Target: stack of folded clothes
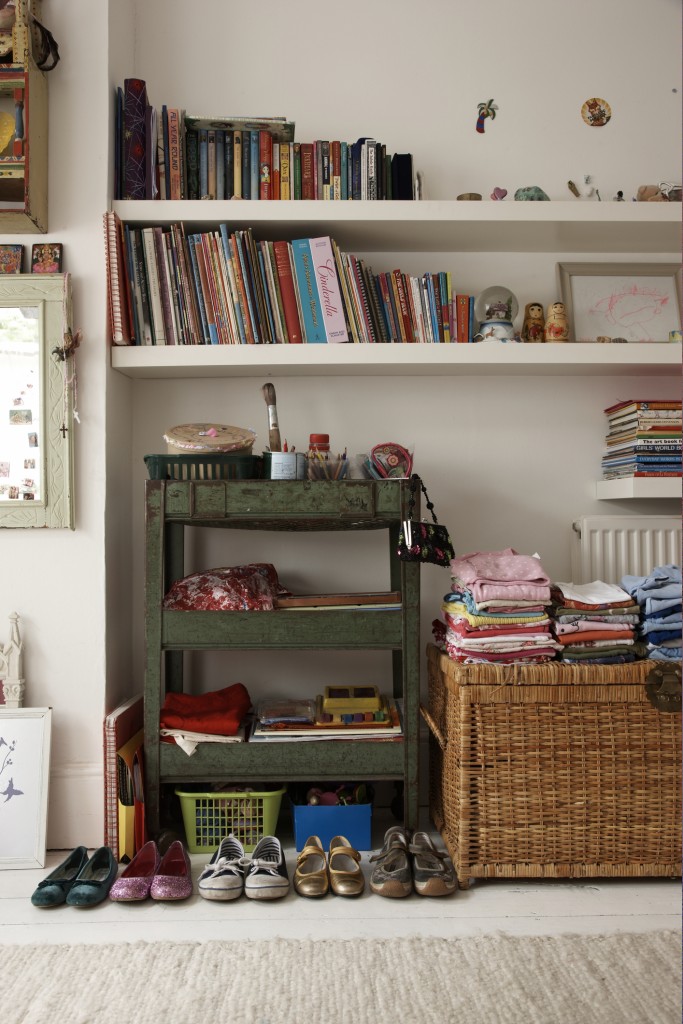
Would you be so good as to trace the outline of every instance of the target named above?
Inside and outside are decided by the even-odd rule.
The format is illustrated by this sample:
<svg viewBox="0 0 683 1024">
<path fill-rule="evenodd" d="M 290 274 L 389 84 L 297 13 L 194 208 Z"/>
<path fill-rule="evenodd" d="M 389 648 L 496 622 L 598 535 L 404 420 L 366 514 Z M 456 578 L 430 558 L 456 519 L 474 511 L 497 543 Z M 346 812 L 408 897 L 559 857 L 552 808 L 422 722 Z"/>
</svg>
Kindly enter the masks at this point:
<svg viewBox="0 0 683 1024">
<path fill-rule="evenodd" d="M 445 633 L 435 627 L 435 639 L 453 659 L 464 664 L 483 663 L 535 663 L 551 660 L 559 646 L 551 635 L 548 608 L 551 602 L 550 581 L 537 556 L 521 555 L 511 548 L 500 551 L 477 552 L 451 560 L 452 587 L 445 596 L 442 611 L 445 623 Z"/>
<path fill-rule="evenodd" d="M 559 657 L 563 662 L 574 663 L 616 664 L 630 662 L 645 656 L 645 647 L 636 641 L 636 629 L 640 620 L 640 608 L 622 587 L 599 580 L 584 584 L 558 582 L 552 585 L 553 606 L 552 611 L 554 633 L 561 649 Z"/>
<path fill-rule="evenodd" d="M 673 564 L 656 567 L 647 577 L 625 575 L 621 582 L 623 587 L 638 604 L 641 610 L 641 619 L 638 629 L 639 634 L 646 646 L 646 657 L 654 660 L 671 661 L 680 661 L 682 654 L 682 636 L 681 569 Z"/>
</svg>

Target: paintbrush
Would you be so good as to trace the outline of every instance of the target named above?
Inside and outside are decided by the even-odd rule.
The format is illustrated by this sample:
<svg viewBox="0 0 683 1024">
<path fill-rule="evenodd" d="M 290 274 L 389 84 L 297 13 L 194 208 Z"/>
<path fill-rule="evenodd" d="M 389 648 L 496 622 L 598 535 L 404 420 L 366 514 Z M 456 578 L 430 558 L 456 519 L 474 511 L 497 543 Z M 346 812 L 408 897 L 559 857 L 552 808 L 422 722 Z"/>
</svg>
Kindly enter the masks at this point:
<svg viewBox="0 0 683 1024">
<path fill-rule="evenodd" d="M 263 385 L 262 390 L 268 411 L 269 433 L 269 446 L 271 452 L 278 452 L 282 451 L 282 446 L 277 414 L 275 386 L 271 383 L 267 383 Z"/>
</svg>

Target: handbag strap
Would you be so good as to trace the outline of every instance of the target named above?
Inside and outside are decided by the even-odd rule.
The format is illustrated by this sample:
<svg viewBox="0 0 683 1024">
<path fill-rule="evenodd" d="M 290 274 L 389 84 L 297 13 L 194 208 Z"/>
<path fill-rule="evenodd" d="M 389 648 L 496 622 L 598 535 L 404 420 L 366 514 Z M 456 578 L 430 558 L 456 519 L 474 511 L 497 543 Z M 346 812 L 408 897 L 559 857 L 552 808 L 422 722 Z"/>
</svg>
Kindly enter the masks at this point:
<svg viewBox="0 0 683 1024">
<path fill-rule="evenodd" d="M 424 483 L 417 474 L 412 474 L 410 478 L 410 496 L 408 506 L 408 519 L 412 520 L 415 507 L 418 483 L 426 500 L 426 507 L 429 511 L 432 517 L 434 523 L 438 523 L 434 510 L 434 505 L 430 500 Z"/>
</svg>

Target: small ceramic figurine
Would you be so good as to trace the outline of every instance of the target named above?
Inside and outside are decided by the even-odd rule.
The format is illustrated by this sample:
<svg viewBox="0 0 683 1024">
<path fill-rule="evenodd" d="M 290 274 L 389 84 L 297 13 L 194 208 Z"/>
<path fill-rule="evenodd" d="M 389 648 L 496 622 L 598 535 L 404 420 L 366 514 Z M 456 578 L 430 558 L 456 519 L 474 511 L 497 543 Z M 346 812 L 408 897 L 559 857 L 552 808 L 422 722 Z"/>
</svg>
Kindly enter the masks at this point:
<svg viewBox="0 0 683 1024">
<path fill-rule="evenodd" d="M 568 340 L 569 330 L 567 317 L 564 303 L 558 301 L 553 303 L 550 307 L 545 324 L 545 342 L 564 342 Z"/>
<path fill-rule="evenodd" d="M 522 341 L 533 343 L 541 343 L 545 341 L 545 335 L 544 312 L 542 304 L 537 302 L 532 302 L 527 304 L 525 308 L 524 321 L 521 334 Z"/>
</svg>

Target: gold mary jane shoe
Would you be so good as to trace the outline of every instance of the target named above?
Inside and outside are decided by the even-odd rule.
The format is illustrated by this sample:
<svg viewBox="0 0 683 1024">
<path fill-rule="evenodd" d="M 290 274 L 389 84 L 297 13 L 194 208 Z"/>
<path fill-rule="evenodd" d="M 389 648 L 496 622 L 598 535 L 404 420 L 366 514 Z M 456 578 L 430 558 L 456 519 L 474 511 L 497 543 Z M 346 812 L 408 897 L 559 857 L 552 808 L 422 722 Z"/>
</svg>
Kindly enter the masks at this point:
<svg viewBox="0 0 683 1024">
<path fill-rule="evenodd" d="M 295 891 L 303 897 L 316 898 L 326 895 L 329 889 L 329 879 L 325 855 L 320 838 L 316 836 L 310 836 L 298 856 L 293 882 Z"/>
<path fill-rule="evenodd" d="M 328 863 L 330 887 L 336 895 L 349 897 L 358 896 L 364 891 L 365 885 L 364 875 L 360 866 L 360 853 L 353 848 L 344 836 L 336 836 L 330 842 L 329 848 Z"/>
</svg>

